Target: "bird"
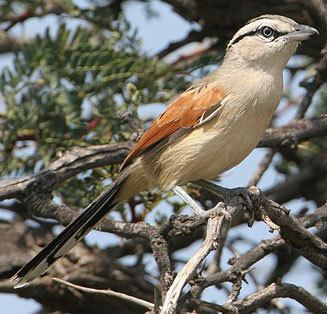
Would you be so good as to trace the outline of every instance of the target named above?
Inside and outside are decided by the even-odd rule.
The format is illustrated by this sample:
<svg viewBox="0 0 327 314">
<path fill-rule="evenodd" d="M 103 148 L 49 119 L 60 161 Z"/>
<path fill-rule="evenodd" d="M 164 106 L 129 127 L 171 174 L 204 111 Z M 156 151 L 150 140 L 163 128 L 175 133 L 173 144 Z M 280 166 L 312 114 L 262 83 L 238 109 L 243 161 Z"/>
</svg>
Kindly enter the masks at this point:
<svg viewBox="0 0 327 314">
<path fill-rule="evenodd" d="M 116 205 L 140 192 L 157 188 L 165 191 L 192 181 L 213 179 L 241 162 L 256 146 L 270 122 L 281 98 L 283 89 L 283 70 L 290 58 L 295 53 L 299 43 L 315 34 L 319 34 L 317 30 L 309 26 L 299 24 L 293 20 L 284 16 L 267 14 L 252 19 L 236 32 L 227 45 L 223 59 L 218 69 L 192 85 L 177 97 L 143 134 L 131 150 L 121 166 L 116 180 L 110 185 L 74 220 L 53 240 L 15 274 L 12 279 L 16 281 L 15 288 L 22 287 L 43 274 L 59 259 L 87 235 L 107 213 L 113 210 Z"/>
</svg>

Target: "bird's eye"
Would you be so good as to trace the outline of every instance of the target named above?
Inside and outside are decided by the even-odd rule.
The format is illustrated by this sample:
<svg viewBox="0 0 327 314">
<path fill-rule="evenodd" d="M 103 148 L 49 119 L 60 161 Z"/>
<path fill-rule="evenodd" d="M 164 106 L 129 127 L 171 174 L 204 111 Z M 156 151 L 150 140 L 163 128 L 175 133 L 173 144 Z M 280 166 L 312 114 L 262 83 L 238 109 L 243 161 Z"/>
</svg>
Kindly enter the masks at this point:
<svg viewBox="0 0 327 314">
<path fill-rule="evenodd" d="M 269 38 L 273 36 L 274 35 L 274 31 L 271 27 L 267 26 L 263 26 L 265 27 L 260 28 L 260 35 L 261 35 L 266 38 Z"/>
</svg>

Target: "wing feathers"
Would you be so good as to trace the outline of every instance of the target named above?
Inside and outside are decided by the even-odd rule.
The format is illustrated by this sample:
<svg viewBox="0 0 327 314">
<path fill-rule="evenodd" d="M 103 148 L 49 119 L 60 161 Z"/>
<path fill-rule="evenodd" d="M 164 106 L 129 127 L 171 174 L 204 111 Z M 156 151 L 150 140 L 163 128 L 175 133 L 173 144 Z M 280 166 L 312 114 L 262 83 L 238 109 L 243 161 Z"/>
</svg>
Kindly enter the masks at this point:
<svg viewBox="0 0 327 314">
<path fill-rule="evenodd" d="M 215 116 L 213 113 L 220 105 L 220 103 L 224 96 L 223 88 L 215 82 L 207 84 L 203 83 L 189 89 L 180 95 L 176 100 L 171 103 L 163 114 L 154 121 L 152 125 L 143 135 L 136 145 L 132 149 L 122 165 L 121 170 L 127 166 L 135 157 L 157 144 L 180 129 L 193 128 L 208 121 Z M 209 114 L 205 114 L 208 110 Z"/>
</svg>

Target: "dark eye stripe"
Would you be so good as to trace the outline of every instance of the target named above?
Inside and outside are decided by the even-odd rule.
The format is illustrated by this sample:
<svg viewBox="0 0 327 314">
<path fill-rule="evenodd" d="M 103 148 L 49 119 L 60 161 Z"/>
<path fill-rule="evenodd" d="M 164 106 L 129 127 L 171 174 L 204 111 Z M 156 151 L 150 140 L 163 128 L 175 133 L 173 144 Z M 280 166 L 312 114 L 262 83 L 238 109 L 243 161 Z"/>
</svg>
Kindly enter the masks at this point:
<svg viewBox="0 0 327 314">
<path fill-rule="evenodd" d="M 288 34 L 288 32 L 280 32 L 275 30 L 274 36 L 275 34 L 274 38 L 275 36 L 275 38 Z"/>
<path fill-rule="evenodd" d="M 244 38 L 244 37 L 256 35 L 258 33 L 259 29 L 256 29 L 243 34 L 237 37 L 231 42 L 229 43 L 228 47 L 229 47 L 235 44 Z M 275 39 L 279 37 L 287 34 L 289 32 L 281 32 L 274 30 L 274 39 Z"/>
<path fill-rule="evenodd" d="M 249 36 L 255 35 L 257 31 L 255 30 L 251 31 L 250 31 L 241 35 L 237 37 L 231 42 L 230 42 L 229 46 L 230 46 L 237 43 L 238 42 L 244 38 L 244 37 Z"/>
</svg>

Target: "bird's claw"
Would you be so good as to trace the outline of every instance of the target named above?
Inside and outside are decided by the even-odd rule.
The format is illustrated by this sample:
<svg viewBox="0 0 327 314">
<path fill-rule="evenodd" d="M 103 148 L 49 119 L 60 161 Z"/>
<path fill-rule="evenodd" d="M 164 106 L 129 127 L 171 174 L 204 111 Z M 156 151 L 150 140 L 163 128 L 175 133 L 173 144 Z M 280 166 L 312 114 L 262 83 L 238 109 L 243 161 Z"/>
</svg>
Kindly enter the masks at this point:
<svg viewBox="0 0 327 314">
<path fill-rule="evenodd" d="M 246 207 L 249 217 L 247 221 L 247 225 L 250 227 L 252 227 L 254 223 L 255 218 L 254 215 L 254 208 L 253 203 L 251 199 L 249 191 L 244 187 L 236 187 L 238 188 L 234 188 L 230 189 L 230 194 L 233 195 L 238 195 L 242 197 L 246 205 Z"/>
</svg>

